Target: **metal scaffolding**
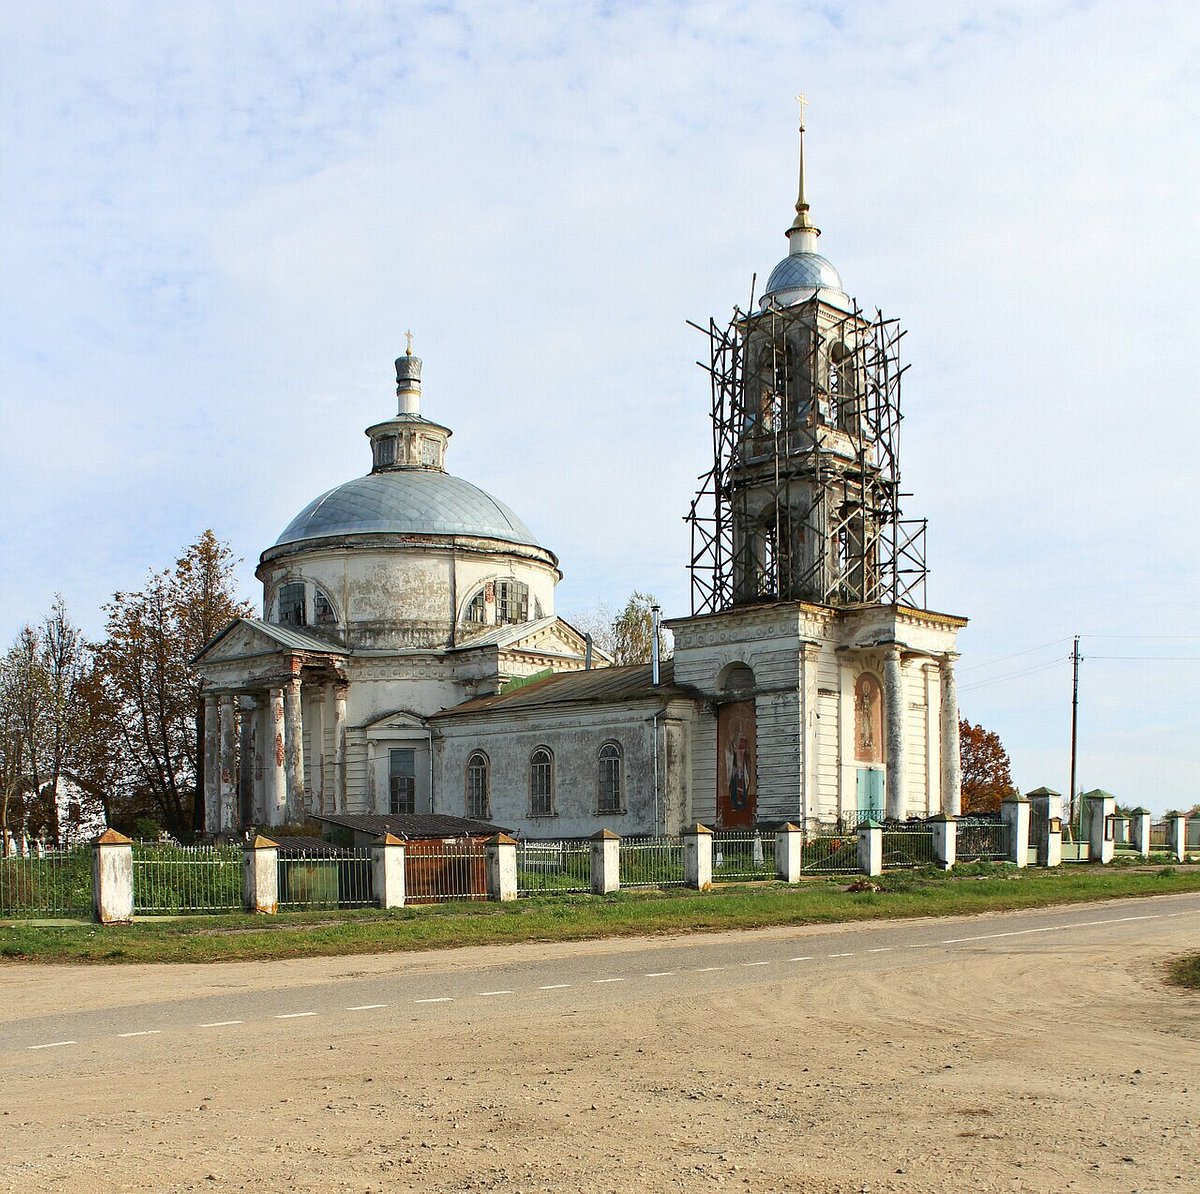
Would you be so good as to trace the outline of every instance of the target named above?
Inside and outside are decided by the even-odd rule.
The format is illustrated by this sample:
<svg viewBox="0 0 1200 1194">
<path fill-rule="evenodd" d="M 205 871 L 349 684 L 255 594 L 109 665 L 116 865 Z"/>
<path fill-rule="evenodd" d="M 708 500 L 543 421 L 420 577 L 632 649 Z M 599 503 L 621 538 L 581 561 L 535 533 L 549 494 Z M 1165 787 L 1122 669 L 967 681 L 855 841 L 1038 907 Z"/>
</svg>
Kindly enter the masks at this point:
<svg viewBox="0 0 1200 1194">
<path fill-rule="evenodd" d="M 896 320 L 866 316 L 858 306 L 844 313 L 814 298 L 792 306 L 767 305 L 750 315 L 737 309 L 728 325 L 694 326 L 709 338 L 709 361 L 699 362 L 711 378 L 712 468 L 704 475 L 687 517 L 691 527 L 692 613 L 696 615 L 771 600 L 803 600 L 827 605 L 888 604 L 925 607 L 925 520 L 902 519 L 899 458 L 901 366 L 899 348 L 903 333 Z"/>
</svg>

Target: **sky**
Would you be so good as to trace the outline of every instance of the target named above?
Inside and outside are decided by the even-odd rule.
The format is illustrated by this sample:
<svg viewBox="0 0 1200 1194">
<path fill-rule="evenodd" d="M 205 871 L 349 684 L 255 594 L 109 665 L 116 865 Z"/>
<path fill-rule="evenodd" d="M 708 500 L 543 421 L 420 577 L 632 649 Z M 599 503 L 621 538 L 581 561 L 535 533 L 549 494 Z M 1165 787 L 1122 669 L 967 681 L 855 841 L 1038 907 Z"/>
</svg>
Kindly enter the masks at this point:
<svg viewBox="0 0 1200 1194">
<path fill-rule="evenodd" d="M 795 194 L 797 92 L 808 95 L 808 193 L 822 248 L 860 303 L 904 323 L 904 514 L 929 518 L 930 607 L 968 617 L 958 674 L 962 715 L 1001 734 L 1019 787 L 1068 789 L 1072 636 L 1081 638 L 1079 783 L 1158 810 L 1200 801 L 1200 564 L 1196 556 L 1198 269 L 1200 9 L 1185 2 L 666 3 L 57 2 L 0 2 L 0 496 L 0 642 L 45 614 L 57 592 L 89 636 L 102 634 L 104 601 L 173 561 L 208 526 L 236 552 L 243 595 L 257 600 L 256 557 L 313 496 L 370 468 L 364 428 L 395 410 L 393 361 L 410 329 L 424 365 L 424 413 L 454 429 L 447 467 L 509 503 L 560 558 L 559 612 L 571 616 L 650 590 L 671 617 L 690 612 L 686 510 L 712 455 L 703 338 L 685 321 L 725 320 L 784 254 Z"/>
</svg>

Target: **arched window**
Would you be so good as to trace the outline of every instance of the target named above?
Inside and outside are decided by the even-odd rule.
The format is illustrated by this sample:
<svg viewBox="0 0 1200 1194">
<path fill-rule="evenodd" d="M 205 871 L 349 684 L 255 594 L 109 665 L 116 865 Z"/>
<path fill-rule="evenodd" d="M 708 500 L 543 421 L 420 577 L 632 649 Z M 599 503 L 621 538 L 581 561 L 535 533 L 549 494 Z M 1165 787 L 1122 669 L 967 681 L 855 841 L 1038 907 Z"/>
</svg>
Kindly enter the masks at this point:
<svg viewBox="0 0 1200 1194">
<path fill-rule="evenodd" d="M 337 618 L 332 604 L 326 594 L 318 588 L 314 590 L 313 606 L 314 610 L 314 624 L 319 625 L 336 625 Z"/>
<path fill-rule="evenodd" d="M 482 625 L 486 623 L 485 598 L 485 592 L 482 588 L 471 600 L 466 608 L 465 622 Z"/>
<path fill-rule="evenodd" d="M 469 756 L 466 767 L 466 815 L 471 818 L 486 819 L 490 817 L 489 782 L 489 762 L 486 755 L 478 751 Z"/>
<path fill-rule="evenodd" d="M 495 583 L 496 601 L 496 624 L 518 624 L 528 621 L 529 599 L 529 590 L 526 584 L 513 580 L 500 580 Z"/>
<path fill-rule="evenodd" d="M 597 811 L 601 814 L 619 813 L 622 809 L 622 753 L 618 743 L 608 742 L 601 747 L 598 757 L 598 794 Z"/>
<path fill-rule="evenodd" d="M 306 595 L 304 582 L 290 582 L 280 587 L 278 599 L 278 624 L 302 627 L 307 624 L 306 611 Z"/>
<path fill-rule="evenodd" d="M 549 817 L 554 815 L 553 800 L 553 754 L 548 748 L 539 747 L 532 754 L 530 760 L 530 815 L 536 817 Z"/>
</svg>

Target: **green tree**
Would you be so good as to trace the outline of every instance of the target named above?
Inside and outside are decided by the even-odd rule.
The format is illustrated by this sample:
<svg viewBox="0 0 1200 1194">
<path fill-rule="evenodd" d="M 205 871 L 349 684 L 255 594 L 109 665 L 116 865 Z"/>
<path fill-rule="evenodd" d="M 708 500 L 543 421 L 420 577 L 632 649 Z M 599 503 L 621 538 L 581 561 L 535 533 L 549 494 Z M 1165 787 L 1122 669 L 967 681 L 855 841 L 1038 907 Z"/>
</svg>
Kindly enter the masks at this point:
<svg viewBox="0 0 1200 1194">
<path fill-rule="evenodd" d="M 959 725 L 962 784 L 962 813 L 977 813 L 997 810 L 1004 798 L 1017 793 L 1012 781 L 1010 759 L 998 735 L 980 725 L 974 725 L 965 719 L 961 719 Z"/>
<path fill-rule="evenodd" d="M 654 596 L 636 591 L 630 595 L 621 613 L 615 614 L 606 604 L 600 604 L 587 613 L 571 618 L 572 624 L 585 633 L 591 633 L 594 645 L 606 654 L 617 666 L 650 662 L 653 637 L 653 607 L 658 604 Z M 673 652 L 670 633 L 660 627 L 659 634 L 660 659 L 668 659 Z"/>
</svg>

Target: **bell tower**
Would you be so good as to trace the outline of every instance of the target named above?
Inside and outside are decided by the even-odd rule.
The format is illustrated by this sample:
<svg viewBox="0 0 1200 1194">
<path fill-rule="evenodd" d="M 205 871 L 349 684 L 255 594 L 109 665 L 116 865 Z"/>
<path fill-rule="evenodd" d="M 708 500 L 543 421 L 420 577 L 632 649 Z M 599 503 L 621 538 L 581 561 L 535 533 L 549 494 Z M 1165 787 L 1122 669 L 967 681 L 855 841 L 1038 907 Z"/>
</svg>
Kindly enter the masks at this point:
<svg viewBox="0 0 1200 1194">
<path fill-rule="evenodd" d="M 845 292 L 838 270 L 815 249 L 820 230 L 812 223 L 805 188 L 805 129 L 802 116 L 799 132 L 799 186 L 794 218 L 786 233 L 790 252 L 772 271 L 760 300 L 747 311 L 736 310 L 728 326 L 709 325 L 715 460 L 688 514 L 693 532 L 693 614 L 770 601 L 800 601 L 833 606 L 882 603 L 924 606 L 924 522 L 901 519 L 899 459 L 900 393 L 899 325 L 879 314 L 869 318 Z"/>
</svg>

